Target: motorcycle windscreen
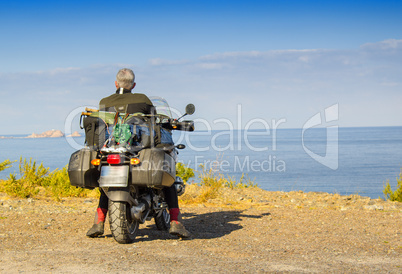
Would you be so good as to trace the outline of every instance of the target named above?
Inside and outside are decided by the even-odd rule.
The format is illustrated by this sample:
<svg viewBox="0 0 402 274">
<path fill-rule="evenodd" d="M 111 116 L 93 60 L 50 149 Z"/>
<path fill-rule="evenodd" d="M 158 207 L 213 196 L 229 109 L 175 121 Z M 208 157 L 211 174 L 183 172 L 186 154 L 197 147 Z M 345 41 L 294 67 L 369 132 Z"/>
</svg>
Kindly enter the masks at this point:
<svg viewBox="0 0 402 274">
<path fill-rule="evenodd" d="M 163 115 L 164 115 L 170 118 L 173 118 L 171 110 L 167 102 L 164 98 L 156 96 L 152 96 L 154 97 L 149 97 L 152 103 L 155 108 L 156 112 L 156 114 Z"/>
<path fill-rule="evenodd" d="M 128 183 L 129 167 L 128 165 L 125 165 L 121 166 L 102 166 L 99 184 L 100 187 L 127 187 Z"/>
</svg>

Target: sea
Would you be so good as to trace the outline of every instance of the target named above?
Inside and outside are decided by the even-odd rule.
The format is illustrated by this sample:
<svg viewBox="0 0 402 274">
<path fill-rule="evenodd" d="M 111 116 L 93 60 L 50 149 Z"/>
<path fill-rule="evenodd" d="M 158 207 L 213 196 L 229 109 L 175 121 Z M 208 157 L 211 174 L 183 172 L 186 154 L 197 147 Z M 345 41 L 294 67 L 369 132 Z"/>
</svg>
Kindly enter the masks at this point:
<svg viewBox="0 0 402 274">
<path fill-rule="evenodd" d="M 251 130 L 174 132 L 174 142 L 184 144 L 187 148 L 179 150 L 178 160 L 196 171 L 196 175 L 189 183 L 198 183 L 201 172 L 211 170 L 217 175 L 246 183 L 251 182 L 268 191 L 293 191 L 337 193 L 343 195 L 356 194 L 373 198 L 384 197 L 383 192 L 384 184 L 389 181 L 394 190 L 402 167 L 402 127 L 354 127 L 352 128 L 311 128 L 307 130 L 297 129 Z M 68 166 L 70 155 L 84 146 L 84 137 L 41 138 L 33 139 L 20 135 L 13 138 L 0 139 L 0 162 L 9 159 L 15 162 L 12 167 L 0 172 L 0 179 L 6 179 L 12 173 L 19 175 L 19 159 L 31 159 L 38 164 L 43 163 L 50 171 Z"/>
</svg>

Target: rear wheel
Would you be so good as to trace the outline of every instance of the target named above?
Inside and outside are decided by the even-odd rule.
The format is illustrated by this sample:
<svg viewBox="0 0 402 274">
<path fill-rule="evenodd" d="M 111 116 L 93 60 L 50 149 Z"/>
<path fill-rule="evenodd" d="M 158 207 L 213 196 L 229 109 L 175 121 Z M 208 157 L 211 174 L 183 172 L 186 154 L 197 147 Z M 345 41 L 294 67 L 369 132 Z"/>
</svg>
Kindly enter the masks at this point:
<svg viewBox="0 0 402 274">
<path fill-rule="evenodd" d="M 139 222 L 131 217 L 130 206 L 127 202 L 114 202 L 109 199 L 109 216 L 110 228 L 113 236 L 115 240 L 119 243 L 123 244 L 132 243 L 135 239 L 139 226 Z"/>
<path fill-rule="evenodd" d="M 159 212 L 154 218 L 156 226 L 158 230 L 163 230 L 168 231 L 170 227 L 170 215 L 166 208 L 160 211 Z"/>
</svg>

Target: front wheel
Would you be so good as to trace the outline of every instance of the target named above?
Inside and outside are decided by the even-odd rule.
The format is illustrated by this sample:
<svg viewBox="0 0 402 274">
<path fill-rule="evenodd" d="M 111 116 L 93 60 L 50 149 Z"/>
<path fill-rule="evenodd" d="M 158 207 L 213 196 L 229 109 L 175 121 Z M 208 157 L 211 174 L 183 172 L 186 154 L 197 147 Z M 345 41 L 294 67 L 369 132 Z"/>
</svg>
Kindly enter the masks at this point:
<svg viewBox="0 0 402 274">
<path fill-rule="evenodd" d="M 168 231 L 170 227 L 170 215 L 167 209 L 162 209 L 164 210 L 159 211 L 157 215 L 154 218 L 157 229 L 160 230 Z"/>
<path fill-rule="evenodd" d="M 109 200 L 109 217 L 110 227 L 112 234 L 114 238 L 118 243 L 125 244 L 132 243 L 135 239 L 139 226 L 139 222 L 131 217 L 130 206 L 127 202 L 116 202 Z"/>
</svg>

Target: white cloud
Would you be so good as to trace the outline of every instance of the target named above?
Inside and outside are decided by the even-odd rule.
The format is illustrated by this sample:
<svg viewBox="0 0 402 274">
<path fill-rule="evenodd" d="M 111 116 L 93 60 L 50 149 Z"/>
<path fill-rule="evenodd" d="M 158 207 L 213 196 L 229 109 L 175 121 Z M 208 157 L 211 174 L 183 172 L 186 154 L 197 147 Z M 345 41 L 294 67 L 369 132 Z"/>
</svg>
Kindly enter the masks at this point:
<svg viewBox="0 0 402 274">
<path fill-rule="evenodd" d="M 261 52 L 254 51 L 248 52 L 235 52 L 217 53 L 200 57 L 192 62 L 192 70 L 188 70 L 191 64 L 186 64 L 185 69 L 175 71 L 185 78 L 197 73 L 198 77 L 192 84 L 196 87 L 194 92 L 200 95 L 198 101 L 204 108 L 209 108 L 208 119 L 214 119 L 213 115 L 220 117 L 225 116 L 225 110 L 218 106 L 239 103 L 243 103 L 243 108 L 250 112 L 250 116 L 270 118 L 287 116 L 290 127 L 300 127 L 305 119 L 311 116 L 313 110 L 317 111 L 335 103 L 339 103 L 341 113 L 344 106 L 355 106 L 359 111 L 358 115 L 343 115 L 340 124 L 344 126 L 395 125 L 402 114 L 401 108 L 394 108 L 394 102 L 400 102 L 398 95 L 398 88 L 402 71 L 401 63 L 396 60 L 402 59 L 402 53 L 399 49 L 401 44 L 401 40 L 388 40 L 377 43 L 367 44 L 357 49 L 344 50 L 328 49 L 284 50 Z M 365 107 L 361 107 L 361 98 L 367 98 L 364 103 Z M 204 68 L 221 69 L 208 71 Z M 228 114 L 235 120 L 235 114 Z M 393 112 L 393 118 L 388 117 Z M 379 110 L 374 114 L 373 109 Z"/>
<path fill-rule="evenodd" d="M 401 108 L 396 106 L 401 103 L 400 88 L 402 69 L 402 40 L 387 40 L 382 42 L 366 44 L 357 49 L 344 50 L 326 49 L 288 50 L 213 53 L 191 60 L 164 60 L 156 58 L 149 61 L 148 65 L 138 66 L 127 64 L 95 65 L 84 68 L 67 67 L 46 71 L 10 73 L 0 73 L 0 92 L 2 96 L 0 115 L 7 118 L 11 110 L 18 109 L 18 113 L 25 117 L 34 116 L 45 121 L 32 124 L 25 123 L 23 127 L 11 120 L 4 121 L 1 134 L 27 133 L 47 130 L 50 125 L 54 128 L 62 128 L 65 118 L 69 112 L 78 106 L 97 105 L 100 99 L 114 92 L 114 82 L 116 73 L 120 67 L 131 67 L 135 70 L 137 86 L 135 91 L 165 97 L 172 106 L 183 109 L 188 102 L 196 103 L 197 111 L 194 116 L 212 121 L 219 118 L 237 119 L 236 108 L 237 104 L 242 104 L 245 119 L 260 118 L 268 120 L 283 118 L 287 119 L 286 127 L 301 127 L 306 120 L 318 111 L 322 110 L 331 105 L 339 103 L 340 126 L 398 125 L 402 112 Z M 60 115 L 48 115 L 56 109 L 60 110 Z"/>
<path fill-rule="evenodd" d="M 393 50 L 395 49 L 402 50 L 402 38 L 401 40 L 395 39 L 389 39 L 380 42 L 374 43 L 367 43 L 362 45 L 361 48 L 361 49 L 368 50 Z"/>
</svg>

